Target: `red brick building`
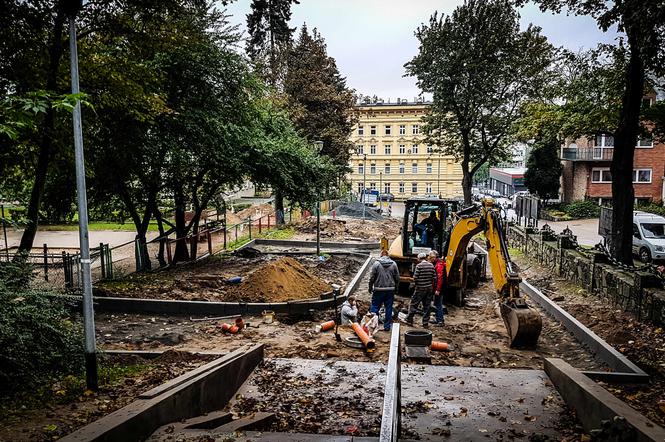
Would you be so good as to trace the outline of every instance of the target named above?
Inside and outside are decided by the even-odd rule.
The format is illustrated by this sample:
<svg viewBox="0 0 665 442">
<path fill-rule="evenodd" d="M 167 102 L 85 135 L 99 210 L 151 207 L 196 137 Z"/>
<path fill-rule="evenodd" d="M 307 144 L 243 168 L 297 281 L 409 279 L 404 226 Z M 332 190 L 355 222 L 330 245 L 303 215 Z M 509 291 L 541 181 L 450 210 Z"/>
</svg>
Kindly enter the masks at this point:
<svg viewBox="0 0 665 442">
<path fill-rule="evenodd" d="M 560 156 L 563 166 L 561 181 L 561 201 L 567 203 L 577 200 L 590 199 L 597 200 L 600 204 L 610 202 L 612 196 L 611 185 L 612 180 L 610 169 L 614 147 L 614 141 L 612 135 L 599 134 L 594 137 L 582 138 L 561 148 Z M 633 166 L 633 183 L 636 202 L 665 202 L 665 143 L 661 140 L 639 139 L 635 151 Z M 645 98 L 646 101 L 654 98 Z"/>
</svg>

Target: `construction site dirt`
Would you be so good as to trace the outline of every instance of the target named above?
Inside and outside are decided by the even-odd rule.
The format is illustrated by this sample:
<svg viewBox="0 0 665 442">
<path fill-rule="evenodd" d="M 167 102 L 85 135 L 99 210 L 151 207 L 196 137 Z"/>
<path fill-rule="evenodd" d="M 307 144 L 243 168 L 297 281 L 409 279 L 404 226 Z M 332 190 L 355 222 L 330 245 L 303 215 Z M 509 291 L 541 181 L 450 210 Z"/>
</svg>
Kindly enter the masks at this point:
<svg viewBox="0 0 665 442">
<path fill-rule="evenodd" d="M 343 216 L 337 216 L 334 218 L 330 216 L 321 219 L 320 224 L 320 235 L 322 240 L 342 242 L 379 241 L 384 237 L 390 240 L 394 239 L 399 233 L 402 224 L 400 220 L 393 218 L 385 218 L 378 220 L 363 220 L 362 218 Z M 296 233 L 293 239 L 302 240 L 311 240 L 316 238 L 316 220 L 313 216 L 295 224 L 294 229 Z"/>
</svg>

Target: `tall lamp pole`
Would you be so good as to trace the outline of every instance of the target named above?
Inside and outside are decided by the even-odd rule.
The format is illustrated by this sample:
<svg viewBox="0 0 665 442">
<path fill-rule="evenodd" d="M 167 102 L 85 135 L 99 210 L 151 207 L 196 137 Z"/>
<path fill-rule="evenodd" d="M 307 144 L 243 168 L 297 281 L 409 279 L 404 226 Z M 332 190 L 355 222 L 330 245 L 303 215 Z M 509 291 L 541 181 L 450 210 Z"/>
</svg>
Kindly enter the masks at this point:
<svg viewBox="0 0 665 442">
<path fill-rule="evenodd" d="M 91 390 L 98 390 L 98 384 L 94 316 L 92 297 L 91 267 L 88 226 L 88 218 L 83 147 L 80 100 L 77 99 L 73 112 L 73 124 L 76 174 L 78 209 L 80 249 L 80 260 L 83 290 L 83 314 L 85 338 L 85 359 L 87 388 Z M 79 94 L 78 61 L 76 35 L 76 16 L 82 6 L 82 0 L 67 0 L 62 2 L 63 8 L 69 18 L 69 36 L 70 52 L 71 86 L 72 94 Z"/>
<path fill-rule="evenodd" d="M 363 222 L 365 219 L 365 205 L 366 185 L 366 161 L 367 155 L 363 153 L 363 183 L 362 196 L 361 200 L 363 204 Z"/>
<path fill-rule="evenodd" d="M 320 193 L 316 204 L 316 252 L 317 256 L 320 256 L 320 206 L 321 208 L 320 201 Z M 314 147 L 318 154 L 320 153 L 323 147 L 323 141 L 314 141 Z"/>
</svg>

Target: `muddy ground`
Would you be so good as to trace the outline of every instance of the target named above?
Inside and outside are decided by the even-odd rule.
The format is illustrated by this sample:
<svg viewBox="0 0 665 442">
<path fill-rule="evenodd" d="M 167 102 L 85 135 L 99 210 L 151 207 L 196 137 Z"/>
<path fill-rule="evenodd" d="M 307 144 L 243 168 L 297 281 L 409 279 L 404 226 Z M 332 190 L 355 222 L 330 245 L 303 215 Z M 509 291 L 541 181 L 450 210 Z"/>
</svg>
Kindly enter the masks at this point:
<svg viewBox="0 0 665 442">
<path fill-rule="evenodd" d="M 95 296 L 102 296 L 233 302 L 279 302 L 298 299 L 317 298 L 323 293 L 331 291 L 331 284 L 346 286 L 360 267 L 363 261 L 361 257 L 342 255 L 330 255 L 321 260 L 313 256 L 301 256 L 287 257 L 280 255 L 260 253 L 256 256 L 247 257 L 231 255 L 217 255 L 203 261 L 184 265 L 168 270 L 145 274 L 134 274 L 121 280 L 98 283 L 95 288 Z M 235 284 L 227 281 L 235 277 L 242 277 L 242 282 Z"/>
<path fill-rule="evenodd" d="M 214 359 L 212 355 L 195 355 L 173 351 L 169 351 L 156 359 L 148 360 L 133 356 L 108 356 L 100 361 L 100 388 L 96 393 L 85 389 L 85 380 L 81 378 L 67 377 L 44 387 L 44 391 L 36 393 L 40 399 L 36 399 L 32 391 L 29 399 L 16 399 L 12 401 L 3 401 L 0 411 L 0 441 L 14 442 L 23 441 L 37 442 L 55 440 L 74 431 L 79 428 L 131 403 L 138 395 Z"/>
<path fill-rule="evenodd" d="M 402 220 L 395 218 L 385 218 L 381 220 L 365 220 L 344 216 L 337 216 L 336 218 L 328 217 L 322 218 L 320 223 L 321 227 L 321 232 L 320 234 L 322 241 L 347 242 L 368 242 L 375 241 L 378 243 L 384 235 L 391 243 L 399 234 Z M 294 229 L 296 233 L 293 239 L 298 240 L 311 240 L 316 238 L 316 220 L 313 216 L 295 224 Z"/>
<path fill-rule="evenodd" d="M 661 426 L 665 426 L 665 331 L 661 328 L 638 320 L 631 314 L 624 312 L 618 307 L 610 305 L 609 300 L 603 299 L 556 275 L 552 271 L 541 266 L 536 262 L 523 256 L 513 257 L 520 267 L 522 276 L 548 296 L 553 299 L 581 322 L 622 353 L 651 376 L 651 383 L 643 385 L 623 384 L 601 385 Z"/>
</svg>

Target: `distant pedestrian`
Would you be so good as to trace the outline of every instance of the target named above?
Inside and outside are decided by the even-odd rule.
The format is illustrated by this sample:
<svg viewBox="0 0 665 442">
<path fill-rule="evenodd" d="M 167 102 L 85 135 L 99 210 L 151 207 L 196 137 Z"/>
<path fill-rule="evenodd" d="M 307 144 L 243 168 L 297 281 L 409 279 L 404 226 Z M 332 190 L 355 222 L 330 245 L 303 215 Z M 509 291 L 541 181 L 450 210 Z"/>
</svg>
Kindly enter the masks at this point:
<svg viewBox="0 0 665 442">
<path fill-rule="evenodd" d="M 370 311 L 378 315 L 380 309 L 383 304 L 385 311 L 384 330 L 389 331 L 391 330 L 393 310 L 393 304 L 395 292 L 399 286 L 399 271 L 395 262 L 389 257 L 387 249 L 382 249 L 380 258 L 373 264 L 370 275 L 369 284 L 369 290 L 372 295 L 372 301 Z"/>
<path fill-rule="evenodd" d="M 419 304 L 422 303 L 424 312 L 423 311 L 422 323 L 423 327 L 427 328 L 429 324 L 429 318 L 431 310 L 433 288 L 436 283 L 436 272 L 434 267 L 427 259 L 427 254 L 421 252 L 418 256 L 419 263 L 416 266 L 414 276 L 415 290 L 410 302 L 408 314 L 405 322 L 410 325 L 413 325 L 413 320 Z"/>
<path fill-rule="evenodd" d="M 355 296 L 350 294 L 347 299 L 342 305 L 341 310 L 341 318 L 340 325 L 349 325 L 352 323 L 357 322 L 358 312 L 358 308 Z"/>
<path fill-rule="evenodd" d="M 438 253 L 434 250 L 432 250 L 429 255 L 429 260 L 435 268 L 436 274 L 436 281 L 433 287 L 434 292 L 433 299 L 433 306 L 434 304 L 436 322 L 433 324 L 436 326 L 444 326 L 443 293 L 442 291 L 445 272 L 445 262 L 438 257 Z"/>
</svg>

